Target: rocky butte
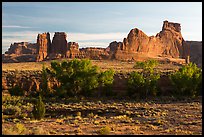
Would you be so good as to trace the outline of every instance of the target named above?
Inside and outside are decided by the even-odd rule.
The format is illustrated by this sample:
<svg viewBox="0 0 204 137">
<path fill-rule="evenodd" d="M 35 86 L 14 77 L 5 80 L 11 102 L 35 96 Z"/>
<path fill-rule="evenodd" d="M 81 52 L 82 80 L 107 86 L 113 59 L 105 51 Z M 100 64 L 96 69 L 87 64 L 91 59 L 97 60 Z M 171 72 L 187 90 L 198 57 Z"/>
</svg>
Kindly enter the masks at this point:
<svg viewBox="0 0 204 137">
<path fill-rule="evenodd" d="M 111 42 L 107 48 L 94 48 L 90 47 L 86 48 L 79 48 L 79 44 L 76 42 L 68 42 L 67 39 L 68 35 L 64 32 L 55 32 L 54 36 L 51 42 L 49 33 L 38 34 L 37 39 L 37 43 L 32 43 L 24 42 L 11 44 L 10 49 L 2 55 L 2 59 L 3 63 L 14 62 L 42 61 L 49 60 L 64 58 L 82 58 L 97 59 L 101 60 L 106 59 L 130 61 L 142 61 L 151 58 L 162 60 L 174 61 L 178 63 L 188 63 L 190 59 L 193 63 L 195 61 L 190 57 L 194 55 L 189 51 L 194 49 L 193 44 L 184 40 L 181 33 L 181 24 L 165 21 L 163 23 L 162 30 L 154 36 L 147 36 L 143 31 L 136 28 L 132 29 L 128 34 L 127 38 L 124 38 L 122 42 L 117 42 L 115 41 Z"/>
<path fill-rule="evenodd" d="M 185 42 L 181 34 L 181 28 L 180 24 L 166 21 L 165 20 L 161 31 L 155 36 L 148 37 L 144 32 L 136 28 L 131 30 L 128 35 L 127 38 L 124 38 L 123 42 L 119 42 L 113 41 L 115 42 L 110 43 L 109 48 L 110 46 L 110 51 L 112 52 L 113 58 L 120 59 L 131 60 L 142 60 L 146 58 L 161 57 L 177 58 L 186 59 L 190 54 L 190 49 L 189 45 Z"/>
</svg>

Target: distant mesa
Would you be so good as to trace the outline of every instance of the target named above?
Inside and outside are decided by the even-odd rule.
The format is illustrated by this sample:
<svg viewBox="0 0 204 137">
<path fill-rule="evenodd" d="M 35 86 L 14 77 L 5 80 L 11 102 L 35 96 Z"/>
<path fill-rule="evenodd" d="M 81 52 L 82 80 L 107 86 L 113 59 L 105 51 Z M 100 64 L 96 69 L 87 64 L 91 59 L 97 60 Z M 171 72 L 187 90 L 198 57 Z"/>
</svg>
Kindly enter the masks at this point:
<svg viewBox="0 0 204 137">
<path fill-rule="evenodd" d="M 148 36 L 142 31 L 137 28 L 132 29 L 128 34 L 127 38 L 124 38 L 122 42 L 117 42 L 115 41 L 111 42 L 107 48 L 97 48 L 91 47 L 83 48 L 79 48 L 79 44 L 76 42 L 67 42 L 68 37 L 65 32 L 55 32 L 53 39 L 51 41 L 49 32 L 38 34 L 37 39 L 37 43 L 33 43 L 23 42 L 11 44 L 10 48 L 2 55 L 2 59 L 3 63 L 16 62 L 27 62 L 32 61 L 36 62 L 64 58 L 86 58 L 100 60 L 110 59 L 115 60 L 133 61 L 144 60 L 151 58 L 165 59 L 170 58 L 177 60 L 181 63 L 185 63 L 189 56 L 195 56 L 189 53 L 191 49 L 192 51 L 191 42 L 186 42 L 183 38 L 181 32 L 181 27 L 179 23 L 164 21 L 163 23 L 162 30 L 154 36 Z"/>
</svg>

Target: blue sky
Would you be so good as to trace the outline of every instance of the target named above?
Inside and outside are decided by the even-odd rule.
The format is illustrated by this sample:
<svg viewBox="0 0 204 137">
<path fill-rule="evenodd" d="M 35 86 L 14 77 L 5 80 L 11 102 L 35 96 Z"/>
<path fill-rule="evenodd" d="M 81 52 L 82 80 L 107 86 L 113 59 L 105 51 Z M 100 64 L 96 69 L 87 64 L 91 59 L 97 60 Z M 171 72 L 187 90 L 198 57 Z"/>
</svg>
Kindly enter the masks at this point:
<svg viewBox="0 0 204 137">
<path fill-rule="evenodd" d="M 68 42 L 73 41 L 78 42 L 80 47 L 107 47 L 111 41 L 122 41 L 124 37 L 126 37 L 131 29 L 136 28 L 140 29 L 149 36 L 157 34 L 162 28 L 163 21 L 167 20 L 171 22 L 176 22 L 181 24 L 181 31 L 185 40 L 193 40 L 202 41 L 202 2 L 125 2 L 49 2 L 51 3 L 43 2 L 2 2 L 2 53 L 4 53 L 9 47 L 11 43 L 24 41 L 31 42 L 36 42 L 37 35 L 38 33 L 49 32 L 51 33 L 51 41 L 55 31 L 56 32 L 61 31 L 68 33 Z"/>
</svg>

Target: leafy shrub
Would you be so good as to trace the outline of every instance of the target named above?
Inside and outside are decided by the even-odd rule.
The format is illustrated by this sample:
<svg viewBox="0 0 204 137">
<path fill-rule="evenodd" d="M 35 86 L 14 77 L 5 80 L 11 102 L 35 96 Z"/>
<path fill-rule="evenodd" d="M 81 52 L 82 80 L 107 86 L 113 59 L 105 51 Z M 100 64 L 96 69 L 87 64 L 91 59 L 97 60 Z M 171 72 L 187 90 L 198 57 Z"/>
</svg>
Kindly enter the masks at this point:
<svg viewBox="0 0 204 137">
<path fill-rule="evenodd" d="M 23 102 L 23 100 L 21 96 L 2 96 L 2 104 L 5 105 L 3 104 L 8 105 L 20 106 Z"/>
<path fill-rule="evenodd" d="M 24 125 L 20 123 L 15 124 L 17 125 L 8 128 L 7 126 L 7 128 L 5 127 L 2 128 L 2 135 L 25 135 L 29 134 L 28 128 L 27 130 Z"/>
<path fill-rule="evenodd" d="M 31 113 L 33 108 L 33 104 L 32 104 L 28 102 L 32 102 L 33 99 L 31 98 L 19 96 L 2 96 L 2 111 L 4 115 L 12 115 L 12 117 L 14 116 L 19 119 L 30 117 L 31 117 Z"/>
<path fill-rule="evenodd" d="M 25 133 L 26 129 L 24 125 L 20 123 L 17 123 L 16 126 L 16 128 L 19 134 L 21 134 Z"/>
<path fill-rule="evenodd" d="M 99 75 L 99 79 L 100 87 L 102 87 L 103 93 L 104 95 L 108 96 L 113 95 L 112 88 L 112 86 L 114 78 L 113 75 L 114 77 L 115 71 L 112 69 L 108 69 L 110 70 L 107 70 L 103 72 L 102 71 Z"/>
<path fill-rule="evenodd" d="M 93 118 L 94 116 L 94 114 L 92 112 L 87 115 L 89 118 Z"/>
<path fill-rule="evenodd" d="M 13 127 L 7 128 L 9 127 L 2 127 L 2 135 L 18 135 L 20 134 L 16 131 L 15 131 Z"/>
<path fill-rule="evenodd" d="M 111 128 L 107 126 L 103 127 L 99 130 L 99 132 L 101 135 L 106 135 L 110 134 Z"/>
<path fill-rule="evenodd" d="M 140 68 L 146 71 L 147 69 L 147 71 L 151 71 L 159 64 L 158 61 L 154 60 L 147 60 L 149 61 L 141 62 L 140 61 L 136 62 L 136 63 L 133 68 Z"/>
<path fill-rule="evenodd" d="M 45 106 L 42 100 L 41 96 L 38 97 L 40 98 L 36 101 L 36 105 L 35 103 L 34 106 L 32 113 L 35 119 L 39 120 L 44 117 L 45 113 Z"/>
<path fill-rule="evenodd" d="M 93 95 L 93 91 L 96 90 L 101 84 L 101 87 L 110 88 L 111 83 L 113 82 L 113 78 L 114 72 L 113 70 L 109 70 L 104 72 L 99 73 L 99 68 L 95 65 L 93 66 L 90 60 L 85 59 L 81 60 L 75 59 L 70 61 L 54 62 L 51 63 L 51 69 L 46 68 L 46 70 L 51 77 L 55 78 L 59 81 L 60 85 L 60 86 L 57 90 L 56 88 L 57 94 L 57 95 L 62 97 L 73 96 L 81 96 L 79 95 L 85 96 L 89 96 Z"/>
<path fill-rule="evenodd" d="M 129 88 L 128 92 L 129 96 L 135 97 L 145 98 L 148 96 L 156 96 L 158 92 L 158 87 L 157 83 L 159 78 L 160 78 L 160 74 L 155 73 L 154 67 L 155 68 L 157 64 L 158 66 L 158 62 L 153 60 L 148 60 L 150 61 L 141 62 L 137 62 L 134 68 L 141 68 L 142 70 L 142 72 L 141 73 L 137 72 L 134 71 L 130 73 L 130 76 L 128 80 L 128 88 Z"/>
<path fill-rule="evenodd" d="M 44 65 L 43 63 L 42 72 L 42 87 L 40 93 L 45 97 L 49 95 L 50 94 L 50 90 L 48 86 L 48 74 Z"/>
<path fill-rule="evenodd" d="M 194 97 L 198 95 L 199 95 L 201 89 L 202 83 L 202 69 L 198 68 L 195 63 L 189 63 L 188 65 L 184 66 L 181 68 L 176 72 L 170 75 L 170 79 L 172 83 L 175 90 L 174 91 L 174 95 L 177 96 L 189 96 Z"/>
<path fill-rule="evenodd" d="M 3 114 L 6 115 L 16 115 L 16 116 L 20 115 L 21 112 L 21 108 L 19 106 L 7 105 L 3 110 Z"/>
<path fill-rule="evenodd" d="M 77 112 L 76 115 L 76 116 L 80 116 L 81 118 L 81 112 Z"/>
<path fill-rule="evenodd" d="M 22 133 L 20 134 L 17 128 L 16 127 L 16 126 L 12 127 L 2 127 L 2 135 L 22 135 Z"/>
<path fill-rule="evenodd" d="M 15 86 L 9 89 L 8 90 L 12 97 L 13 96 L 24 96 L 25 95 L 25 91 L 22 89 L 17 85 L 15 85 Z"/>
<path fill-rule="evenodd" d="M 56 62 L 52 62 L 51 65 L 51 70 L 47 69 L 47 72 L 57 79 L 61 84 L 60 90 L 62 90 L 62 95 L 74 96 L 81 95 L 91 95 L 92 91 L 98 86 L 97 78 L 98 72 L 98 67 L 96 66 L 92 66 L 91 62 L 88 60 L 79 60 L 75 59 L 68 62 L 69 61 L 63 61 L 62 63 Z"/>
</svg>

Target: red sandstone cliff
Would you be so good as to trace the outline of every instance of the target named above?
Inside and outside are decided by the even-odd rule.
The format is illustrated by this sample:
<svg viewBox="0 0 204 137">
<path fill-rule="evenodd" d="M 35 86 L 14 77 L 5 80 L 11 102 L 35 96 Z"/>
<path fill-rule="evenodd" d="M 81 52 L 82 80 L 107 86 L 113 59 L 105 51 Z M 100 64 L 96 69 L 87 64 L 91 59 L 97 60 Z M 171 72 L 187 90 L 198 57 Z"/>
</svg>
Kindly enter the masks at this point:
<svg viewBox="0 0 204 137">
<path fill-rule="evenodd" d="M 200 67 L 202 67 L 202 41 L 186 41 L 190 46 L 190 61 L 195 63 Z"/>
<path fill-rule="evenodd" d="M 180 24 L 166 21 L 165 20 L 161 31 L 155 36 L 148 37 L 145 33 L 140 30 L 136 28 L 131 30 L 127 37 L 128 38 L 124 38 L 123 42 L 115 42 L 110 43 L 109 47 L 111 52 L 112 52 L 112 57 L 116 59 L 129 60 L 140 60 L 141 58 L 154 57 L 164 57 L 177 58 L 181 58 L 185 59 L 186 57 L 190 55 L 190 49 L 189 45 L 185 42 L 181 34 L 181 28 Z"/>
<path fill-rule="evenodd" d="M 38 61 L 62 58 L 79 58 L 102 59 L 106 59 L 129 60 L 144 60 L 150 58 L 164 58 L 183 59 L 185 63 L 185 58 L 190 55 L 190 43 L 185 42 L 182 36 L 181 31 L 181 27 L 179 23 L 175 23 L 164 21 L 162 29 L 159 33 L 154 36 L 149 37 L 142 31 L 137 28 L 131 30 L 127 37 L 123 39 L 123 42 L 111 42 L 107 48 L 85 48 L 79 49 L 78 43 L 74 42 L 67 42 L 67 34 L 64 32 L 55 32 L 52 42 L 51 42 L 49 33 L 38 34 L 37 43 L 32 44 L 27 42 L 17 43 L 11 44 L 10 48 L 6 53 L 2 55 L 3 62 L 15 62 Z"/>
<path fill-rule="evenodd" d="M 7 54 L 14 54 L 18 55 L 27 54 L 36 54 L 37 52 L 36 47 L 38 46 L 34 43 L 22 42 L 17 43 L 11 44 L 11 45 L 7 52 L 4 53 Z"/>
<path fill-rule="evenodd" d="M 69 58 L 79 58 L 80 54 L 79 47 L 78 43 L 74 42 L 70 42 L 69 41 L 68 46 L 66 54 L 66 57 Z"/>
<path fill-rule="evenodd" d="M 46 58 L 49 53 L 51 49 L 49 48 L 51 48 L 51 44 L 50 35 L 49 33 L 41 33 L 43 34 L 38 34 L 37 41 L 37 53 L 38 55 L 36 61 L 42 61 Z"/>
<path fill-rule="evenodd" d="M 10 48 L 4 53 L 6 54 L 2 54 L 2 62 L 5 63 L 23 62 L 31 62 L 36 61 L 37 51 L 37 47 L 36 43 L 21 42 L 17 43 L 11 44 Z"/>
<path fill-rule="evenodd" d="M 51 51 L 50 53 L 55 55 L 59 54 L 61 57 L 65 57 L 66 55 L 66 53 L 68 49 L 68 44 L 66 38 L 67 38 L 67 34 L 64 32 L 55 32 L 52 42 L 51 47 Z"/>
</svg>

